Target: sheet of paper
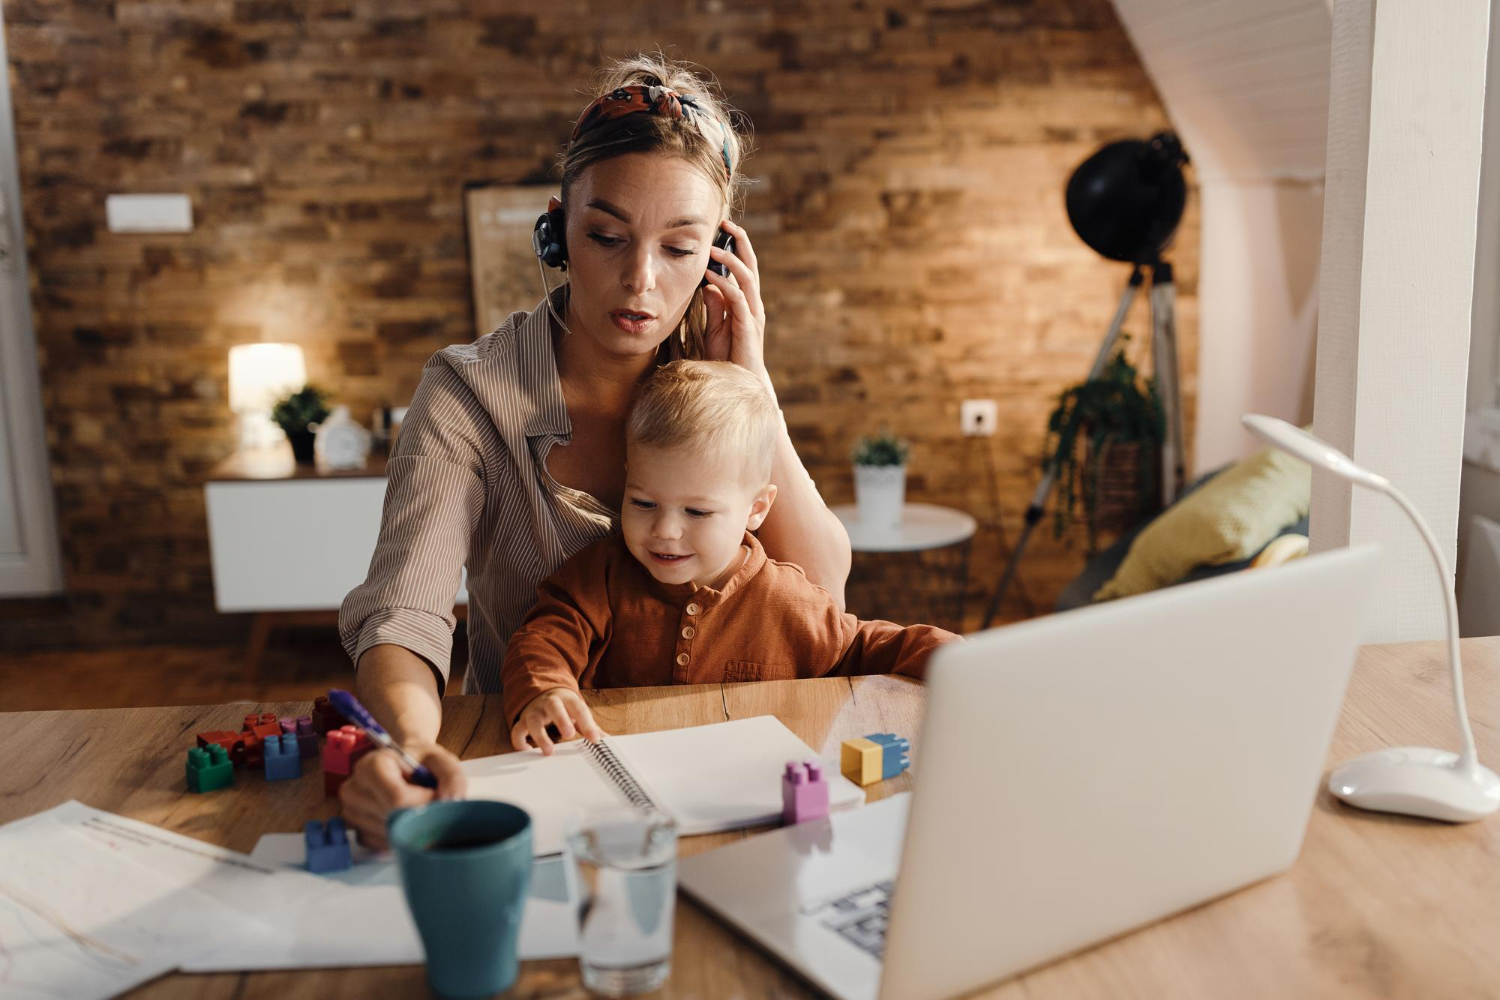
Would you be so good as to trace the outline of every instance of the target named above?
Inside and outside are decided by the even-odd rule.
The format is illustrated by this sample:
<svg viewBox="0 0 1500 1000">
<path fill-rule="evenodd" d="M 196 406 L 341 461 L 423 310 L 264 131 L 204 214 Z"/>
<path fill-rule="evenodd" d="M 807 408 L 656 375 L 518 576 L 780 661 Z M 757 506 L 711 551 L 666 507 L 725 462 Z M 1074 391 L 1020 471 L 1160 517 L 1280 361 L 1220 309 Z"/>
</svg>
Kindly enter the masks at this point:
<svg viewBox="0 0 1500 1000">
<path fill-rule="evenodd" d="M 538 856 L 554 854 L 563 850 L 563 835 L 570 816 L 584 813 L 593 808 L 626 804 L 624 797 L 589 758 L 586 743 L 578 740 L 559 745 L 554 755 L 545 758 L 537 749 L 467 760 L 461 763 L 468 779 L 468 797 L 474 799 L 491 799 L 512 803 L 526 810 L 533 819 L 533 851 Z"/>
<path fill-rule="evenodd" d="M 259 925 L 197 890 L 172 879 L 162 879 L 52 815 L 53 810 L 0 827 L 0 944 L 0 996 L 7 998 L 86 998 L 114 996 L 175 968 L 183 956 L 215 945 L 214 933 L 256 932 Z"/>
<path fill-rule="evenodd" d="M 333 958 L 325 961 L 305 948 L 296 948 L 284 958 L 324 966 L 388 965 L 423 962 L 423 953 L 417 931 L 410 920 L 397 866 L 390 853 L 373 854 L 361 848 L 354 853 L 355 863 L 348 870 L 313 877 L 347 886 L 356 905 L 329 919 L 332 927 L 343 928 L 339 936 L 363 938 L 357 942 L 321 940 L 317 947 Z M 518 944 L 522 960 L 577 956 L 578 950 L 574 898 L 568 866 L 561 857 L 536 860 Z M 260 864 L 297 870 L 305 863 L 305 845 L 301 834 L 277 834 L 264 834 L 249 857 Z M 248 968 L 242 963 L 255 957 L 247 949 L 234 949 L 201 958 L 192 964 L 192 971 L 211 971 Z M 363 910 L 396 910 L 404 919 L 396 922 L 386 914 L 364 914 Z M 310 965 L 256 964 L 255 968 L 314 967 Z M 280 961 L 268 956 L 261 963 Z M 320 902 L 319 911 L 328 905 Z"/>
</svg>

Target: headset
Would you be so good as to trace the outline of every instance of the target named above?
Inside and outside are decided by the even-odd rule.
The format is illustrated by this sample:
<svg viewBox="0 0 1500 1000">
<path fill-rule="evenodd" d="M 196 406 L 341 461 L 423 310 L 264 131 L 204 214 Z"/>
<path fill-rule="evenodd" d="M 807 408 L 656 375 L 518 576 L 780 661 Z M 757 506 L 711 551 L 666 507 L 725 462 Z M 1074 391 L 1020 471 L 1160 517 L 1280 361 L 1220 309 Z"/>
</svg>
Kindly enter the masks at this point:
<svg viewBox="0 0 1500 1000">
<path fill-rule="evenodd" d="M 565 219 L 563 210 L 560 206 L 546 212 L 537 219 L 532 236 L 533 249 L 540 262 L 549 267 L 566 270 L 568 258 L 565 230 Z M 714 237 L 713 245 L 732 254 L 736 248 L 733 236 L 721 228 Z M 707 268 L 723 277 L 728 277 L 728 266 L 711 259 Z M 705 273 L 699 287 L 708 286 L 708 280 Z"/>
</svg>

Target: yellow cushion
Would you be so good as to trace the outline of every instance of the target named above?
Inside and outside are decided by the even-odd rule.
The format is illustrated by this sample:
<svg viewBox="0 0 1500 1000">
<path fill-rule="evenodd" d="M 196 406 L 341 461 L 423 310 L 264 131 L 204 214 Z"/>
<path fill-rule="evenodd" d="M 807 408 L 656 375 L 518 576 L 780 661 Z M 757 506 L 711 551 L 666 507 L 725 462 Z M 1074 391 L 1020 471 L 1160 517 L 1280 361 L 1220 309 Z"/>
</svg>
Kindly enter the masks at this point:
<svg viewBox="0 0 1500 1000">
<path fill-rule="evenodd" d="M 1094 601 L 1109 600 L 1147 592 L 1178 581 L 1199 565 L 1216 565 L 1249 559 L 1270 541 L 1278 531 L 1308 514 L 1312 471 L 1306 463 L 1270 447 L 1247 458 L 1219 474 L 1162 513 L 1137 536 L 1114 576 L 1094 594 Z"/>
</svg>

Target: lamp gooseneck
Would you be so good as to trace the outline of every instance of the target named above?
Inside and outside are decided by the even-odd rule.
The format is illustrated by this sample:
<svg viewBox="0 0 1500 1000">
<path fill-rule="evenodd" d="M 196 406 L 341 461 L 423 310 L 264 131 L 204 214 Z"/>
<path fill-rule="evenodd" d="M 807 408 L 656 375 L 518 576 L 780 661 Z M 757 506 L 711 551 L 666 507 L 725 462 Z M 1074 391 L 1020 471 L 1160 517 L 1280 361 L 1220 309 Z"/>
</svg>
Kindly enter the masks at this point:
<svg viewBox="0 0 1500 1000">
<path fill-rule="evenodd" d="M 1415 505 L 1385 478 L 1367 471 L 1337 449 L 1308 432 L 1272 417 L 1250 414 L 1242 417 L 1242 425 L 1277 448 L 1346 480 L 1389 496 L 1415 525 L 1432 558 L 1444 597 L 1448 654 L 1454 710 L 1462 742 L 1460 754 L 1426 747 L 1399 747 L 1369 752 L 1338 765 L 1329 775 L 1328 788 L 1335 797 L 1357 808 L 1411 815 L 1454 822 L 1475 821 L 1500 810 L 1500 777 L 1479 762 L 1464 695 L 1456 602 L 1453 590 L 1453 579 L 1437 539 Z"/>
</svg>

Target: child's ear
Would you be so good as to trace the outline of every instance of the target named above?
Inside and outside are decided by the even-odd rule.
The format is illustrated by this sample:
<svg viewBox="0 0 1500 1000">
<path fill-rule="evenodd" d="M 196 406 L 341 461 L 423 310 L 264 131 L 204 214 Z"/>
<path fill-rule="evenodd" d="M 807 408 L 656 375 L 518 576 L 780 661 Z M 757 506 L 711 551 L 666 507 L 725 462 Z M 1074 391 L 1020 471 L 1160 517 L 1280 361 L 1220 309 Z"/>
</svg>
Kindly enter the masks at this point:
<svg viewBox="0 0 1500 1000">
<path fill-rule="evenodd" d="M 752 504 L 747 522 L 747 530 L 753 531 L 759 528 L 768 514 L 774 502 L 777 492 L 776 484 L 767 484 L 756 496 Z"/>
</svg>

